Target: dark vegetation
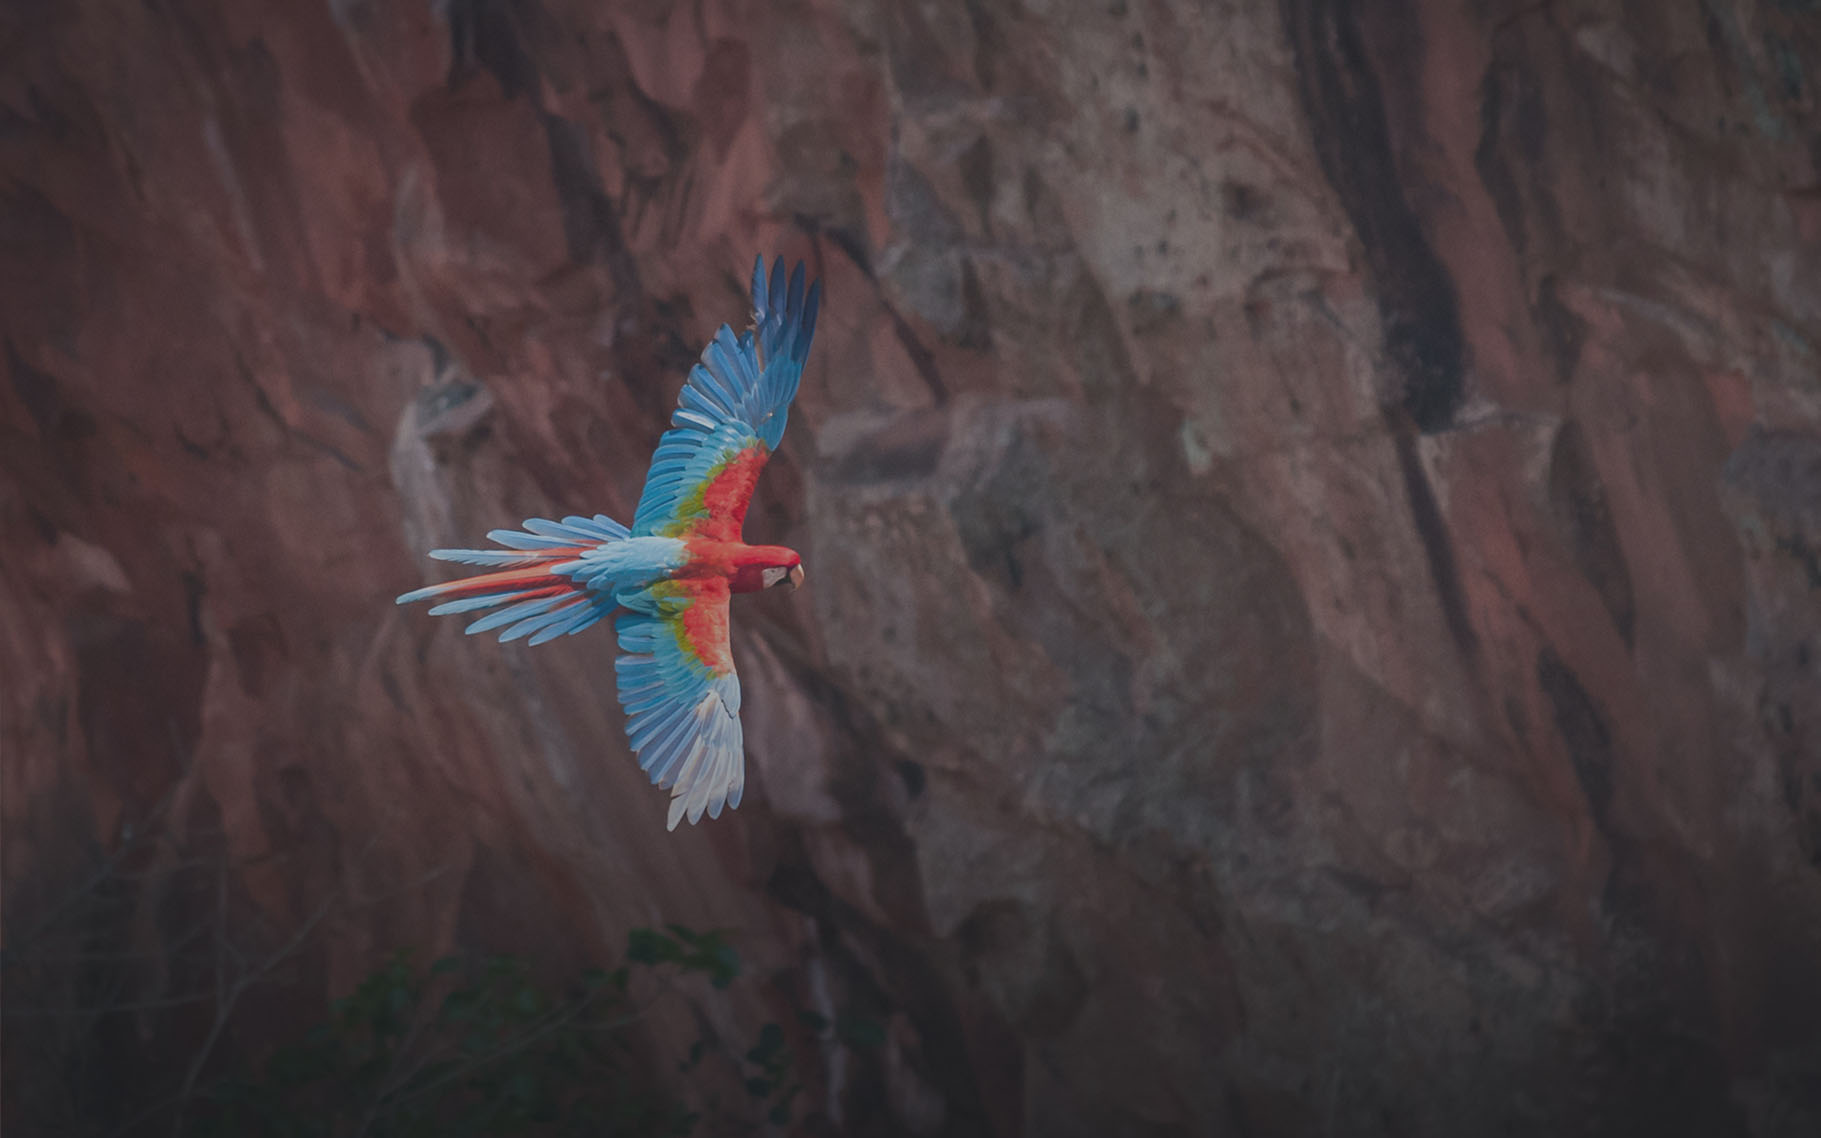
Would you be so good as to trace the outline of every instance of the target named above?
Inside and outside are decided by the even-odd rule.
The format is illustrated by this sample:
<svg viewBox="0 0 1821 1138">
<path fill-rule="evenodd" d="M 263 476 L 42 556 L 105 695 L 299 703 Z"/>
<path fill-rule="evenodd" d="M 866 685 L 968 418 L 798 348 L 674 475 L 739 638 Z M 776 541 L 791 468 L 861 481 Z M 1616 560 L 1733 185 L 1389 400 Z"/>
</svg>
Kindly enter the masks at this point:
<svg viewBox="0 0 1821 1138">
<path fill-rule="evenodd" d="M 790 1026 L 766 1022 L 744 1041 L 718 1037 L 702 1007 L 746 978 L 729 933 L 676 926 L 632 930 L 622 961 L 552 980 L 522 957 L 467 951 L 430 958 L 409 949 L 391 953 L 348 994 L 325 1005 L 311 1003 L 323 985 L 312 963 L 324 924 L 345 898 L 329 897 L 282 936 L 253 915 L 221 856 L 176 847 L 167 832 L 129 837 L 57 891 L 15 890 L 36 916 L 0 955 L 0 1010 L 3 1014 L 8 1132 L 94 1138 L 171 1134 L 175 1138 L 479 1138 L 510 1135 L 729 1135 L 778 1132 L 801 1118 L 802 1095 L 790 1040 L 871 1048 L 883 1038 L 879 1024 L 798 1010 Z M 682 1055 L 655 1055 L 640 1021 L 663 1000 L 684 1000 L 702 1034 Z"/>
</svg>

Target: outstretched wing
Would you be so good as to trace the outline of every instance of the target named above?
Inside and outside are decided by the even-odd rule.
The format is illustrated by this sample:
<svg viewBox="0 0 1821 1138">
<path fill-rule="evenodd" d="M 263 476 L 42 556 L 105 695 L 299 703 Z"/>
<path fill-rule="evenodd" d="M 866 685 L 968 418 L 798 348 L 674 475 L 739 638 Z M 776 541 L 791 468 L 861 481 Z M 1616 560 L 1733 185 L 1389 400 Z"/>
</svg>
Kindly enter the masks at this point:
<svg viewBox="0 0 1821 1138">
<path fill-rule="evenodd" d="M 732 663 L 728 632 L 730 584 L 721 578 L 686 578 L 618 592 L 614 599 L 627 610 L 615 622 L 622 654 L 616 662 L 619 698 L 624 708 L 630 745 L 654 784 L 673 791 L 667 826 L 673 831 L 685 814 L 693 825 L 705 814 L 717 819 L 723 807 L 738 807 L 744 787 L 743 736 L 739 720 L 740 688 Z"/>
<path fill-rule="evenodd" d="M 677 410 L 655 453 L 632 526 L 632 534 L 738 541 L 759 472 L 781 439 L 813 336 L 820 295 L 819 281 L 804 292 L 804 268 L 800 262 L 785 284 L 782 260 L 774 262 L 768 283 L 762 256 L 756 261 L 752 281 L 753 327 L 737 335 L 724 324 L 706 348 L 681 391 Z"/>
</svg>

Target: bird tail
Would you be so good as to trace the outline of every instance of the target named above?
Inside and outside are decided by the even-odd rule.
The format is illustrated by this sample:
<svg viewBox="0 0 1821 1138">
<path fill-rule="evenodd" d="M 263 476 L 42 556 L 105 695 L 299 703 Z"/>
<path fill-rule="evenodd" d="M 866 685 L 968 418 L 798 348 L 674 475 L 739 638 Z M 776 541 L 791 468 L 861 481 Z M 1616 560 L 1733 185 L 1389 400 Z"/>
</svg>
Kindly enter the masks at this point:
<svg viewBox="0 0 1821 1138">
<path fill-rule="evenodd" d="M 492 530 L 487 538 L 506 548 L 492 550 L 432 549 L 431 558 L 471 565 L 497 567 L 494 571 L 414 590 L 397 597 L 397 604 L 436 599 L 431 615 L 457 614 L 506 605 L 467 626 L 468 635 L 504 628 L 499 638 L 503 643 L 527 636 L 534 645 L 588 628 L 614 609 L 612 598 L 591 591 L 571 576 L 586 552 L 629 537 L 627 527 L 599 513 L 592 518 L 569 516 L 559 523 L 540 518 L 526 519 L 522 531 Z"/>
</svg>

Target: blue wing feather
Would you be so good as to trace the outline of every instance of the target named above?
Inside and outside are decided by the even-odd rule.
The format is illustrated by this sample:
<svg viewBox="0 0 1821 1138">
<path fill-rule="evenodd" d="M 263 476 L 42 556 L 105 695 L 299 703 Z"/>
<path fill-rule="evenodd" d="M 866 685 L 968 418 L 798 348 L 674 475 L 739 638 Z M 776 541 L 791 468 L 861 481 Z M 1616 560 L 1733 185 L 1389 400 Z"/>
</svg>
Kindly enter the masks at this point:
<svg viewBox="0 0 1821 1138">
<path fill-rule="evenodd" d="M 469 636 L 512 624 L 527 617 L 535 616 L 562 602 L 565 598 L 561 595 L 536 598 L 518 603 L 490 614 L 469 625 L 465 631 Z"/>
<path fill-rule="evenodd" d="M 688 519 L 679 515 L 682 507 L 717 467 L 757 442 L 769 453 L 780 443 L 813 336 L 820 296 L 819 281 L 804 290 L 804 265 L 798 264 L 787 280 L 782 260 L 775 261 L 768 279 L 763 256 L 755 261 L 752 281 L 753 331 L 739 335 L 723 324 L 705 347 L 679 395 L 678 406 L 654 456 L 631 529 L 633 534 L 657 534 Z"/>
<path fill-rule="evenodd" d="M 488 539 L 512 549 L 527 550 L 565 548 L 575 545 L 577 539 L 571 538 L 567 539 L 504 529 L 495 529 L 487 534 Z"/>
<path fill-rule="evenodd" d="M 727 606 L 730 594 L 724 582 L 712 586 L 704 582 L 681 591 L 675 586 L 620 590 L 614 598 L 626 610 L 615 620 L 622 654 L 615 664 L 619 699 L 625 712 L 628 740 L 652 782 L 673 792 L 668 824 L 673 829 L 685 816 L 693 825 L 704 813 L 716 818 L 728 801 L 738 804 L 744 781 L 743 737 L 738 720 L 739 686 L 725 643 L 709 646 L 706 655 L 691 645 L 682 623 L 687 613 L 697 604 Z"/>
<path fill-rule="evenodd" d="M 535 646 L 565 635 L 573 635 L 595 624 L 607 613 L 599 604 L 589 604 L 578 608 L 572 614 L 552 623 L 530 638 L 527 644 Z"/>
</svg>

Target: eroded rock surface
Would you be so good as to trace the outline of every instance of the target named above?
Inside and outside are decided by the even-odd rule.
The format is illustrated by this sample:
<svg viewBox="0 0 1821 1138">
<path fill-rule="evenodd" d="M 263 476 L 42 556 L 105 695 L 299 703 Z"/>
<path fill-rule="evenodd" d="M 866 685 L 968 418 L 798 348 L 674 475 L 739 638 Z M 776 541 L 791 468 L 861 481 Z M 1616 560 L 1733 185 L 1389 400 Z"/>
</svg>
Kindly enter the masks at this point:
<svg viewBox="0 0 1821 1138">
<path fill-rule="evenodd" d="M 1821 160 L 1821 22 L 1808 2 L 1449 1 L 588 3 L 554 0 L 70 3 L 0 13 L 0 316 L 9 382 L 0 387 L 0 640 L 5 682 L 1 826 L 9 930 L 32 921 L 63 871 L 157 803 L 220 833 L 246 897 L 280 927 L 334 895 L 375 899 L 330 921 L 307 982 L 339 993 L 394 945 L 475 943 L 530 952 L 552 968 L 614 955 L 633 925 L 733 926 L 768 986 L 715 1011 L 731 1027 L 798 1008 L 859 1008 L 887 1023 L 883 1047 L 849 1051 L 798 1038 L 823 1131 L 877 1134 L 1813 1134 L 1821 1131 Z M 755 250 L 810 259 L 829 295 L 790 436 L 763 481 L 747 535 L 804 551 L 810 588 L 741 602 L 735 620 L 753 775 L 737 814 L 675 835 L 625 751 L 606 635 L 507 648 L 390 603 L 432 571 L 420 553 L 535 514 L 629 512 L 682 372 L 717 323 L 736 319 Z M 690 1038 L 688 1025 L 655 1023 L 654 1055 Z"/>
</svg>

